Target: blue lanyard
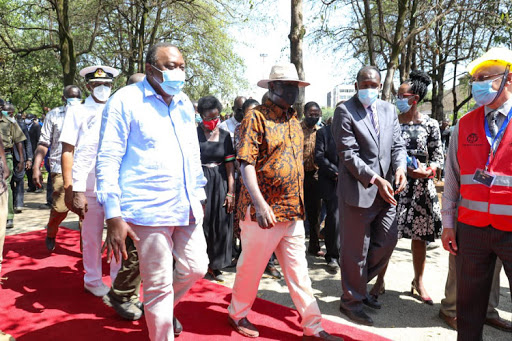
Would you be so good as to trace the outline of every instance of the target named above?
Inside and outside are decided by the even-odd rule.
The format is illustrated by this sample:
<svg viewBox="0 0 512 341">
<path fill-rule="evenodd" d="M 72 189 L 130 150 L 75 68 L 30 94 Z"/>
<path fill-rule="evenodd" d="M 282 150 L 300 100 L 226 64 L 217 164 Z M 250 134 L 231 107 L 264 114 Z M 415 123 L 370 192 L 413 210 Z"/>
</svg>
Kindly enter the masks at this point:
<svg viewBox="0 0 512 341">
<path fill-rule="evenodd" d="M 492 140 L 491 133 L 489 127 L 488 120 L 484 117 L 485 129 L 486 135 L 490 140 L 491 138 L 491 145 L 490 149 L 485 168 L 487 170 L 488 167 L 490 162 L 490 158 L 493 153 L 494 147 L 499 137 L 503 134 L 507 127 L 512 117 L 512 107 L 505 120 L 502 124 L 499 130 L 494 138 Z"/>
</svg>

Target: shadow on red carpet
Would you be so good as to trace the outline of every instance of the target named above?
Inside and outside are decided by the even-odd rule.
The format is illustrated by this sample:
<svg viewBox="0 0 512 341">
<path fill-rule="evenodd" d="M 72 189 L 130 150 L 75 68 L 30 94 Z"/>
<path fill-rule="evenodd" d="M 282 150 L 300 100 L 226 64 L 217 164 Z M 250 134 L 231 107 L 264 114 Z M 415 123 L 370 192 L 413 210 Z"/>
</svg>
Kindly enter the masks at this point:
<svg viewBox="0 0 512 341">
<path fill-rule="evenodd" d="M 56 250 L 50 255 L 44 244 L 45 231 L 32 232 L 7 237 L 5 243 L 2 277 L 7 277 L 0 289 L 0 329 L 13 335 L 18 341 L 103 340 L 114 340 L 133 341 L 148 340 L 146 325 L 144 319 L 132 322 L 121 319 L 112 309 L 105 306 L 101 299 L 84 292 L 83 287 L 83 268 L 79 246 L 79 233 L 62 227 L 59 232 Z M 231 296 L 231 289 L 202 279 L 190 291 L 176 308 L 176 315 L 184 325 L 184 331 L 178 340 L 248 340 L 233 331 L 227 322 L 227 309 Z M 294 310 L 262 299 L 257 299 L 249 316 L 260 332 L 260 340 L 300 340 L 302 336 L 298 313 Z M 385 338 L 348 326 L 324 320 L 323 324 L 325 329 L 334 335 L 341 336 L 346 340 L 386 340 Z M 106 284 L 111 285 L 108 275 L 103 277 Z M 104 265 L 104 273 L 108 272 L 108 267 Z"/>
</svg>

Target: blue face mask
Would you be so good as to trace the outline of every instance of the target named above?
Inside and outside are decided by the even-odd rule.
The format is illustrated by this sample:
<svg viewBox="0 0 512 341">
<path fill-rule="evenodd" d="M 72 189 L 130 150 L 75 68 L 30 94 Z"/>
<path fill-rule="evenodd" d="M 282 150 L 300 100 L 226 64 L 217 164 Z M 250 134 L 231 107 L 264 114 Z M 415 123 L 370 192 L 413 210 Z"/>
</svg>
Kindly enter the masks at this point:
<svg viewBox="0 0 512 341">
<path fill-rule="evenodd" d="M 81 99 L 79 98 L 66 98 L 66 101 L 69 106 L 73 106 L 74 105 L 79 104 L 81 103 Z"/>
<path fill-rule="evenodd" d="M 408 98 L 404 98 L 402 99 L 397 99 L 396 101 L 396 105 L 398 109 L 401 113 L 405 113 L 409 111 L 411 108 L 413 106 L 408 103 L 409 99 Z"/>
<path fill-rule="evenodd" d="M 472 93 L 473 97 L 478 105 L 482 106 L 483 105 L 487 105 L 493 102 L 497 95 L 497 90 L 492 89 L 492 82 L 501 77 L 484 81 L 472 82 Z"/>
<path fill-rule="evenodd" d="M 185 72 L 179 68 L 175 68 L 172 70 L 167 70 L 163 71 L 159 69 L 152 65 L 151 66 L 155 69 L 161 72 L 163 77 L 162 83 L 155 79 L 162 89 L 164 91 L 169 95 L 172 96 L 179 94 L 183 88 L 185 83 Z"/>
<path fill-rule="evenodd" d="M 3 110 L 1 111 L 3 115 L 8 116 L 8 111 L 5 111 Z"/>
<path fill-rule="evenodd" d="M 201 123 L 202 121 L 201 115 L 197 113 L 195 115 L 195 122 L 197 123 Z"/>
<path fill-rule="evenodd" d="M 359 89 L 358 92 L 358 98 L 365 108 L 373 104 L 378 97 L 379 91 L 378 89 L 373 89 L 369 88 L 371 89 Z"/>
</svg>

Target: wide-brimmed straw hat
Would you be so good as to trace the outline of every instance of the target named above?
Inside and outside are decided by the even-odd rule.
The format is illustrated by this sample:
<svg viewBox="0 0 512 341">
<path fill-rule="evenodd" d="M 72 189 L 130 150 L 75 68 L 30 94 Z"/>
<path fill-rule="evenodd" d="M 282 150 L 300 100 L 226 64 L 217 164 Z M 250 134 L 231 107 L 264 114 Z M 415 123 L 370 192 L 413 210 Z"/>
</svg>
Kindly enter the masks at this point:
<svg viewBox="0 0 512 341">
<path fill-rule="evenodd" d="M 288 64 L 282 64 L 274 65 L 271 69 L 271 71 L 268 79 L 261 80 L 256 84 L 260 87 L 264 88 L 268 88 L 268 83 L 276 81 L 291 82 L 297 82 L 299 87 L 305 87 L 311 84 L 299 79 L 297 71 L 295 65 L 291 63 Z"/>
<path fill-rule="evenodd" d="M 487 65 L 512 65 L 512 51 L 506 48 L 499 47 L 497 48 L 492 48 L 481 56 L 469 64 L 468 63 L 467 70 L 471 76 L 480 68 Z"/>
</svg>

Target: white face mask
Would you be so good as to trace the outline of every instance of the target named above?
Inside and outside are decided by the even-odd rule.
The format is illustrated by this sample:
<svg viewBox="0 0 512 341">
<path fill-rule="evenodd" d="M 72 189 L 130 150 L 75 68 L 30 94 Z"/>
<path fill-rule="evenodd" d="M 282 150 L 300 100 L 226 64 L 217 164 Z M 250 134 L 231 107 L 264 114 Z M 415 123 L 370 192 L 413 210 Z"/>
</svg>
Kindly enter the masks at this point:
<svg viewBox="0 0 512 341">
<path fill-rule="evenodd" d="M 102 85 L 95 87 L 93 90 L 93 94 L 95 98 L 99 101 L 104 102 L 106 102 L 110 96 L 111 92 L 111 88 L 107 86 L 103 85 Z"/>
</svg>

